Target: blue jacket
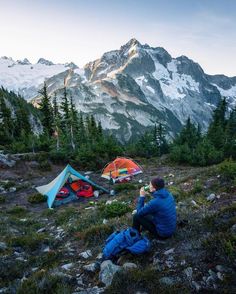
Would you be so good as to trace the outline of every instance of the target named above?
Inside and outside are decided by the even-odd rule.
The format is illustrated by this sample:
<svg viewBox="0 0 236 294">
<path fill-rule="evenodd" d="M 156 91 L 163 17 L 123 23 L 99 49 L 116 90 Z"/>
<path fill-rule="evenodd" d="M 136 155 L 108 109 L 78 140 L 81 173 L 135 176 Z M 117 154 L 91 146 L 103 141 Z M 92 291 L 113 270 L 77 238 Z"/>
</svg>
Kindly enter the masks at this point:
<svg viewBox="0 0 236 294">
<path fill-rule="evenodd" d="M 153 199 L 149 201 L 146 205 L 144 205 L 145 197 L 139 197 L 137 208 L 137 215 L 142 216 L 151 215 L 153 218 L 153 222 L 156 226 L 157 232 L 160 236 L 166 237 L 171 236 L 174 232 L 176 228 L 176 209 L 175 202 L 174 198 L 170 192 L 163 188 L 152 193 Z"/>
</svg>

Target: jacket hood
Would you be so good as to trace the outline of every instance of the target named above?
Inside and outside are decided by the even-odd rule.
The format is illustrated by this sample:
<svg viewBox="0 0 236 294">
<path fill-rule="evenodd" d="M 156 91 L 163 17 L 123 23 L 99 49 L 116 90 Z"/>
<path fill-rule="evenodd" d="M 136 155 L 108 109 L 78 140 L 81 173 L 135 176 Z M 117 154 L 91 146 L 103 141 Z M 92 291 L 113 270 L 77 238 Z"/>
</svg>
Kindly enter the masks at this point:
<svg viewBox="0 0 236 294">
<path fill-rule="evenodd" d="M 161 189 L 156 191 L 152 193 L 152 196 L 155 198 L 159 197 L 162 198 L 167 198 L 169 196 L 169 192 L 164 188 Z"/>
</svg>

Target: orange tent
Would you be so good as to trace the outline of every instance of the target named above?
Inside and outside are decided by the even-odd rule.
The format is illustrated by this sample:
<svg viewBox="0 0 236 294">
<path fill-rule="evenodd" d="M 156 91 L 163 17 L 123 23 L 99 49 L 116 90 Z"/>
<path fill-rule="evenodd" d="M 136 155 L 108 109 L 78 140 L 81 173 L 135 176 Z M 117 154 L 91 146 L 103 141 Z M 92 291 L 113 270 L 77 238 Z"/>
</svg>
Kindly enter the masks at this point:
<svg viewBox="0 0 236 294">
<path fill-rule="evenodd" d="M 108 180 L 113 179 L 114 183 L 126 178 L 128 178 L 131 176 L 136 175 L 143 172 L 140 166 L 130 159 L 122 157 L 117 157 L 115 160 L 107 164 L 104 169 L 101 177 L 108 179 Z"/>
</svg>

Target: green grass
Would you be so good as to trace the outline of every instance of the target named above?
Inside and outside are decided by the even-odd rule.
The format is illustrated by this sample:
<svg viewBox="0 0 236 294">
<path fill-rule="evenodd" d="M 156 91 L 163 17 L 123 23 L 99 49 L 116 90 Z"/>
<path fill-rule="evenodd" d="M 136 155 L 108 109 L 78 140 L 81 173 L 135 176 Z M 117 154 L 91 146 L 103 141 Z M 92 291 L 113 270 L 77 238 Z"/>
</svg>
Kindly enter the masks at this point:
<svg viewBox="0 0 236 294">
<path fill-rule="evenodd" d="M 39 193 L 35 193 L 35 194 L 30 195 L 27 200 L 32 204 L 36 204 L 40 203 L 45 202 L 47 201 L 47 197 Z"/>
<path fill-rule="evenodd" d="M 52 275 L 48 272 L 44 270 L 35 273 L 21 284 L 17 291 L 17 294 L 66 294 L 70 294 L 74 291 L 72 291 L 72 287 L 75 282 L 73 283 L 67 279 L 67 280 L 60 277 L 61 276 Z"/>
<path fill-rule="evenodd" d="M 0 203 L 5 203 L 6 199 L 5 196 L 0 195 Z"/>
</svg>

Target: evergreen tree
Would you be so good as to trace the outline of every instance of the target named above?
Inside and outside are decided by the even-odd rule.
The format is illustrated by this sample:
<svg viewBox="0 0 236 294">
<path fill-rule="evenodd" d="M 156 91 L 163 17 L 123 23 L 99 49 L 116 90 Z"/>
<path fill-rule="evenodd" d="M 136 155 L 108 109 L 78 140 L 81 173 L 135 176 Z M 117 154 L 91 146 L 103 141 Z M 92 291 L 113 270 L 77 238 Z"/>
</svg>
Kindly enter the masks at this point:
<svg viewBox="0 0 236 294">
<path fill-rule="evenodd" d="M 50 98 L 47 91 L 47 87 L 45 81 L 43 88 L 38 92 L 42 95 L 42 99 L 40 105 L 39 103 L 40 108 L 39 108 L 41 111 L 43 116 L 42 120 L 42 124 L 44 128 L 44 132 L 48 134 L 50 137 L 53 133 L 53 113 L 52 108 L 50 102 Z"/>
<path fill-rule="evenodd" d="M 0 98 L 0 136 L 1 142 L 5 142 L 6 143 L 10 142 L 13 138 L 13 133 L 14 129 L 13 120 L 11 116 L 11 112 L 9 108 L 6 105 L 3 95 L 1 95 Z"/>
<path fill-rule="evenodd" d="M 226 98 L 222 99 L 217 107 L 214 111 L 213 115 L 213 119 L 209 126 L 207 136 L 214 146 L 216 148 L 219 150 L 223 150 L 225 142 L 225 129 L 227 121 L 226 121 L 225 117 L 227 105 Z"/>
<path fill-rule="evenodd" d="M 64 89 L 62 100 L 60 107 L 62 112 L 62 116 L 63 126 L 66 132 L 68 133 L 69 127 L 70 114 L 69 103 L 67 92 L 67 90 L 65 86 Z"/>
<path fill-rule="evenodd" d="M 56 94 L 55 93 L 53 100 L 53 109 L 54 131 L 54 136 L 56 140 L 56 148 L 58 152 L 60 148 L 60 144 L 61 128 L 61 116 L 59 112 L 59 107 L 58 107 Z"/>
<path fill-rule="evenodd" d="M 232 158 L 236 159 L 236 106 L 231 112 L 228 120 L 226 124 L 225 133 L 225 141 L 224 152 L 226 157 L 234 157 Z"/>
<path fill-rule="evenodd" d="M 160 156 L 164 154 L 168 153 L 168 144 L 166 138 L 166 133 L 164 127 L 160 122 L 157 128 L 155 124 L 155 126 L 154 131 L 156 144 L 157 144 L 158 151 L 158 155 Z"/>
</svg>

